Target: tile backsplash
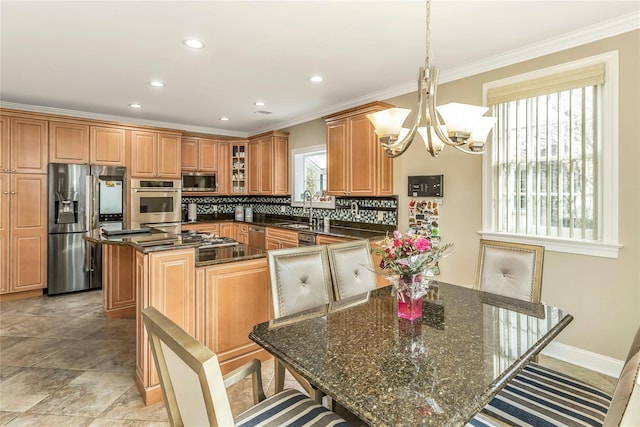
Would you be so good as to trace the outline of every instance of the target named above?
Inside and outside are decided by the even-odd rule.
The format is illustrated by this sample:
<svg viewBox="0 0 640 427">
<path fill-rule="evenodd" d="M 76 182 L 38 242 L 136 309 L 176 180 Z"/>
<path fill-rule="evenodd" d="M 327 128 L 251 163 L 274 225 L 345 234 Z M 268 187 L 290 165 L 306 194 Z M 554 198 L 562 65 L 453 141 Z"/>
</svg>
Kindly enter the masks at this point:
<svg viewBox="0 0 640 427">
<path fill-rule="evenodd" d="M 295 217 L 303 217 L 308 216 L 308 208 L 296 207 L 291 206 L 291 196 L 190 196 L 183 193 L 182 202 L 182 211 L 186 213 L 188 203 L 194 203 L 198 204 L 197 211 L 199 215 L 218 213 L 233 214 L 237 205 L 252 206 L 254 215 L 275 215 Z M 313 216 L 319 218 L 329 217 L 331 220 L 340 221 L 390 225 L 397 225 L 398 215 L 398 200 L 396 196 L 386 197 L 360 198 L 336 197 L 335 209 L 313 208 Z M 359 218 L 356 218 L 356 213 L 351 207 L 353 202 L 357 203 Z"/>
</svg>

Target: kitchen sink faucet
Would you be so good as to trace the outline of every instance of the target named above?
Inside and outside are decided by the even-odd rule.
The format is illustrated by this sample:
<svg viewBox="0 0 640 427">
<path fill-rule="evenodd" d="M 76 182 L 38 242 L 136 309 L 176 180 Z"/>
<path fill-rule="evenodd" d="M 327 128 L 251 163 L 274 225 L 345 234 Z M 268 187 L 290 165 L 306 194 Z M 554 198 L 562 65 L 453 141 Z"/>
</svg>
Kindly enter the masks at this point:
<svg viewBox="0 0 640 427">
<path fill-rule="evenodd" d="M 312 198 L 312 194 L 310 190 L 306 189 L 303 194 L 303 213 L 305 209 L 305 203 L 307 199 L 307 195 L 308 196 L 309 204 L 309 226 L 313 228 L 313 215 Z"/>
</svg>

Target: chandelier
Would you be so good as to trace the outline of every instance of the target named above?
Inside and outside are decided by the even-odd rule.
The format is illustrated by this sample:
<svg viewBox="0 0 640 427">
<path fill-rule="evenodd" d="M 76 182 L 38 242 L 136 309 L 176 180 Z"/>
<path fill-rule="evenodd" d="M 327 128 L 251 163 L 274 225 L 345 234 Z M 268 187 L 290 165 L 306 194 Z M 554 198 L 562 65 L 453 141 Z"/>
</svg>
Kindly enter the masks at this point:
<svg viewBox="0 0 640 427">
<path fill-rule="evenodd" d="M 426 148 L 431 155 L 436 158 L 447 144 L 467 154 L 483 154 L 485 142 L 496 120 L 494 117 L 482 117 L 489 109 L 485 107 L 458 103 L 452 103 L 436 107 L 436 94 L 438 75 L 438 67 L 431 67 L 430 60 L 431 51 L 430 38 L 430 0 L 426 0 L 426 45 L 425 66 L 419 68 L 418 79 L 418 99 L 415 120 L 409 129 L 403 126 L 411 110 L 402 108 L 393 108 L 370 114 L 366 116 L 372 122 L 381 144 L 389 157 L 397 157 L 405 152 L 418 132 L 422 138 Z"/>
</svg>

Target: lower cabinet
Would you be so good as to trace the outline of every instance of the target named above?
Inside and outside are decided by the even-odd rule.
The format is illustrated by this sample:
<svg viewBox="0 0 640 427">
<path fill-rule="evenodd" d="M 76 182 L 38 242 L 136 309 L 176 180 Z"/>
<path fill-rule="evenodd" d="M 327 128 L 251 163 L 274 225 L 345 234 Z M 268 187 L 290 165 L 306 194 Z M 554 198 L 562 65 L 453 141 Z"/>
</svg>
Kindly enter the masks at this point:
<svg viewBox="0 0 640 427">
<path fill-rule="evenodd" d="M 146 307 L 153 306 L 217 354 L 223 375 L 254 358 L 268 360 L 272 356 L 256 344 L 249 340 L 248 336 L 254 325 L 273 318 L 267 262 L 266 258 L 226 263 L 195 269 L 195 249 L 189 248 L 157 252 L 143 253 L 136 250 L 133 256 L 135 260 L 134 269 L 136 296 L 136 385 L 146 405 L 162 401 L 162 393 L 146 331 L 140 313 Z"/>
<path fill-rule="evenodd" d="M 327 244 L 340 243 L 350 241 L 354 239 L 331 236 L 327 235 L 317 234 L 316 237 L 316 244 L 319 245 Z"/>
<path fill-rule="evenodd" d="M 219 235 L 222 237 L 226 237 L 235 239 L 235 228 L 233 223 L 231 222 L 224 222 L 219 224 Z"/>
<path fill-rule="evenodd" d="M 236 223 L 234 224 L 235 228 L 235 240 L 236 240 L 240 243 L 244 244 L 248 244 L 248 225 L 243 223 Z"/>
<path fill-rule="evenodd" d="M 296 231 L 292 231 L 284 230 L 280 228 L 270 227 L 266 227 L 265 243 L 265 247 L 267 250 L 288 248 L 293 248 L 298 247 L 299 243 L 298 238 L 298 234 Z"/>
<path fill-rule="evenodd" d="M 229 263 L 196 269 L 196 283 L 197 319 L 195 337 L 217 354 L 223 375 L 254 358 L 266 360 L 272 356 L 247 337 L 255 325 L 273 318 L 267 262 L 266 257 L 261 259 Z"/>
<path fill-rule="evenodd" d="M 146 405 L 162 401 L 162 393 L 147 334 L 140 312 L 148 306 L 153 306 L 172 320 L 191 335 L 195 335 L 196 316 L 195 267 L 195 252 L 194 248 L 167 251 L 146 253 L 136 251 L 135 258 L 136 318 L 136 385 Z"/>
<path fill-rule="evenodd" d="M 134 267 L 135 265 L 135 252 L 133 248 L 128 246 L 106 244 L 102 246 L 102 260 L 103 305 L 103 310 L 105 318 L 110 319 L 134 316 L 136 311 L 136 300 Z"/>
</svg>

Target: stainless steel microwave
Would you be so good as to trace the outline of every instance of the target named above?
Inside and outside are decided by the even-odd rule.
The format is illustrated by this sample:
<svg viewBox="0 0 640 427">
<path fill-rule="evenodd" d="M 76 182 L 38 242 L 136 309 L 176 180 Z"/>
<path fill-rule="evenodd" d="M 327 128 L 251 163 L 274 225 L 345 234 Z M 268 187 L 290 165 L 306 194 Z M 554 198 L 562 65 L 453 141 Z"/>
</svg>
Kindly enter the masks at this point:
<svg viewBox="0 0 640 427">
<path fill-rule="evenodd" d="M 182 192 L 213 192 L 217 191 L 216 180 L 216 173 L 195 173 L 197 172 L 190 173 L 184 172 L 182 175 Z"/>
</svg>

